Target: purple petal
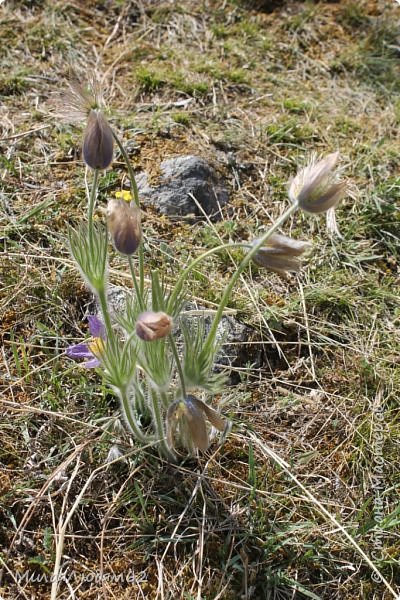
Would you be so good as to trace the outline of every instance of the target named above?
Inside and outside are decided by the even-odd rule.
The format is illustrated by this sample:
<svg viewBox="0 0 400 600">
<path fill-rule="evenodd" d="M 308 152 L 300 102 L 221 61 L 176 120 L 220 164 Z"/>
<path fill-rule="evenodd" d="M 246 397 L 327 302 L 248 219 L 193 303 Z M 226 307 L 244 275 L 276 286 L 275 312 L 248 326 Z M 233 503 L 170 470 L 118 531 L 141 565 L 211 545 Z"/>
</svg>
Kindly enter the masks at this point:
<svg viewBox="0 0 400 600">
<path fill-rule="evenodd" d="M 91 360 L 84 362 L 82 366 L 88 369 L 96 368 L 100 366 L 101 365 L 100 361 L 96 358 L 95 357 L 91 359 Z"/>
<path fill-rule="evenodd" d="M 105 329 L 104 325 L 100 319 L 95 315 L 90 315 L 88 316 L 89 328 L 90 332 L 93 337 L 96 337 L 104 339 L 105 337 Z"/>
<path fill-rule="evenodd" d="M 68 357 L 75 360 L 89 358 L 93 358 L 93 353 L 89 349 L 88 345 L 85 343 L 78 343 L 80 344 L 73 345 L 68 347 L 65 352 Z"/>
</svg>

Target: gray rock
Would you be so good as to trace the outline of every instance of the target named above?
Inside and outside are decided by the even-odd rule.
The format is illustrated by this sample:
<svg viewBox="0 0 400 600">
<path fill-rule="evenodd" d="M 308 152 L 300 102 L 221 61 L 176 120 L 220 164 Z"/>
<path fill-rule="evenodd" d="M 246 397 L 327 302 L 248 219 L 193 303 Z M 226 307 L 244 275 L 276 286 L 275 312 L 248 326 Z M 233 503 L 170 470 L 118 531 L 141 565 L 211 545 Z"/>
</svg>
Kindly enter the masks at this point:
<svg viewBox="0 0 400 600">
<path fill-rule="evenodd" d="M 215 170 L 201 157 L 188 155 L 164 160 L 161 164 L 161 179 L 158 185 L 150 186 L 147 172 L 138 173 L 137 183 L 141 199 L 145 205 L 149 204 L 155 207 L 160 213 L 170 216 L 184 216 L 189 215 L 204 216 L 204 212 L 207 216 L 218 216 L 219 207 L 225 205 L 229 199 L 228 191 L 219 180 Z"/>
<path fill-rule="evenodd" d="M 224 366 L 233 367 L 245 367 L 251 364 L 255 367 L 260 367 L 263 361 L 262 352 L 262 346 L 256 343 L 256 334 L 255 330 L 240 322 L 232 316 L 224 316 L 221 321 L 217 329 L 217 339 L 221 341 L 222 345 L 219 352 L 216 357 L 216 367 Z M 212 320 L 210 318 L 210 327 Z"/>
</svg>

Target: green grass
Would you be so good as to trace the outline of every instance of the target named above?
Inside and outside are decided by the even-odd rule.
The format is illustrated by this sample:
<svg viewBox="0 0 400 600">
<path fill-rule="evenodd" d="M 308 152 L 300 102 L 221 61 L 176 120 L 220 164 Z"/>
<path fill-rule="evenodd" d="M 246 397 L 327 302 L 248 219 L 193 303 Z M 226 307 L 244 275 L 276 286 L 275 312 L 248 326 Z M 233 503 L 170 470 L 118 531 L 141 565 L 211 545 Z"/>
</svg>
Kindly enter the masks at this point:
<svg viewBox="0 0 400 600">
<path fill-rule="evenodd" d="M 190 116 L 188 113 L 182 112 L 177 112 L 172 115 L 172 119 L 177 123 L 185 126 L 189 126 L 190 124 Z"/>
<path fill-rule="evenodd" d="M 160 89 L 165 86 L 175 89 L 176 91 L 185 93 L 189 95 L 204 94 L 208 92 L 208 87 L 207 82 L 188 80 L 184 73 L 170 71 L 168 67 L 162 66 L 164 67 L 159 66 L 158 68 L 152 68 L 142 67 L 136 71 L 136 78 L 143 91 L 148 92 L 153 92 Z"/>
</svg>

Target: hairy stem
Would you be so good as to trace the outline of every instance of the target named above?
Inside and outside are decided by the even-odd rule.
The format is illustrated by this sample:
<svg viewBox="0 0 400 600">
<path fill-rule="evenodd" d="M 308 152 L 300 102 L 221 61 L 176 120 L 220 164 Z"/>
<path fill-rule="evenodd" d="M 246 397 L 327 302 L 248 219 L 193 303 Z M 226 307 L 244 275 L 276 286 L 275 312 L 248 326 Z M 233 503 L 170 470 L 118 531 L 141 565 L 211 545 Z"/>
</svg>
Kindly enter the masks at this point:
<svg viewBox="0 0 400 600">
<path fill-rule="evenodd" d="M 168 409 L 171 403 L 171 401 L 168 395 L 165 391 L 161 391 L 160 394 L 161 399 L 164 407 L 166 409 Z"/>
<path fill-rule="evenodd" d="M 218 246 L 207 251 L 191 261 L 191 263 L 183 270 L 178 279 L 168 301 L 168 312 L 172 312 L 175 303 L 182 289 L 184 283 L 187 277 L 192 270 L 203 260 L 209 256 L 222 250 L 243 247 L 251 248 L 251 244 L 247 242 L 230 242 Z"/>
<path fill-rule="evenodd" d="M 138 208 L 140 208 L 140 203 L 138 189 L 133 169 L 128 155 L 122 143 L 116 133 L 113 130 L 113 136 L 117 144 L 126 164 L 128 171 L 132 188 L 134 200 Z"/>
<path fill-rule="evenodd" d="M 129 256 L 128 258 L 131 275 L 136 294 L 139 305 L 141 311 L 144 311 L 146 308 L 144 302 L 143 296 L 143 292 L 140 288 L 140 284 L 138 283 L 134 267 L 132 256 Z"/>
<path fill-rule="evenodd" d="M 298 208 L 298 204 L 292 204 L 270 228 L 265 234 L 260 237 L 258 243 L 254 245 L 242 260 L 225 289 L 221 299 L 206 341 L 205 346 L 209 348 L 213 346 L 218 326 L 223 314 L 223 312 L 230 298 L 233 288 L 241 274 L 268 239 Z"/>
<path fill-rule="evenodd" d="M 140 428 L 133 413 L 127 389 L 126 387 L 118 388 L 117 392 L 121 402 L 122 411 L 126 421 L 130 429 L 137 441 L 143 444 L 147 444 L 155 441 L 154 437 L 143 433 Z"/>
<path fill-rule="evenodd" d="M 157 393 L 154 389 L 151 389 L 150 394 L 151 394 L 153 413 L 157 435 L 160 446 L 161 451 L 165 458 L 174 462 L 176 458 L 174 453 L 170 450 L 166 442 L 165 437 L 165 433 L 161 413 L 159 399 Z"/>
<path fill-rule="evenodd" d="M 186 397 L 186 390 L 184 376 L 180 359 L 176 345 L 175 340 L 172 334 L 171 333 L 168 337 L 170 342 L 175 361 L 179 376 L 182 394 L 182 398 L 185 399 Z"/>
<path fill-rule="evenodd" d="M 89 234 L 90 248 L 94 247 L 93 246 L 93 216 L 95 204 L 98 188 L 99 174 L 99 170 L 95 169 L 94 171 L 92 185 L 90 194 L 89 198 L 88 211 L 88 228 Z"/>
<path fill-rule="evenodd" d="M 114 339 L 112 327 L 112 324 L 107 301 L 105 287 L 101 287 L 97 292 L 99 302 L 103 320 L 105 327 L 107 335 L 107 341 L 113 348 L 114 344 Z"/>
<path fill-rule="evenodd" d="M 117 144 L 126 164 L 131 184 L 134 200 L 138 208 L 140 208 L 140 202 L 138 189 L 135 176 L 130 159 L 122 143 L 116 133 L 113 130 L 113 136 Z M 144 296 L 143 295 L 144 289 L 144 257 L 143 244 L 141 244 L 138 250 L 139 266 L 139 283 L 140 297 Z"/>
</svg>

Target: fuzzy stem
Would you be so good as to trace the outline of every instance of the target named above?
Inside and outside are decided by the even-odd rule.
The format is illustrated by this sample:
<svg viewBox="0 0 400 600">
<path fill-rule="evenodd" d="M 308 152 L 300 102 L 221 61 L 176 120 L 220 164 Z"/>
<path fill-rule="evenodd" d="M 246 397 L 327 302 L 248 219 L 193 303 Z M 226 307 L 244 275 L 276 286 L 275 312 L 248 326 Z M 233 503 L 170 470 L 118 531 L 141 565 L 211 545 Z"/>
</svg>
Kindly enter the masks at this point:
<svg viewBox="0 0 400 600">
<path fill-rule="evenodd" d="M 175 340 L 172 334 L 168 335 L 175 361 L 179 376 L 182 394 L 182 398 L 185 399 L 186 397 L 186 392 L 185 381 L 181 363 L 176 345 Z"/>
<path fill-rule="evenodd" d="M 128 395 L 126 387 L 122 387 L 117 389 L 117 392 L 120 399 L 122 410 L 127 423 L 138 442 L 142 444 L 146 444 L 154 442 L 154 437 L 149 435 L 143 434 L 139 427 L 133 414 Z"/>
<path fill-rule="evenodd" d="M 151 388 L 151 397 L 152 401 L 153 413 L 155 421 L 155 426 L 160 447 L 161 450 L 164 456 L 169 460 L 175 461 L 176 458 L 174 453 L 170 450 L 165 440 L 165 434 L 161 414 L 158 396 L 155 390 Z"/>
<path fill-rule="evenodd" d="M 269 237 L 298 209 L 298 205 L 293 203 L 270 228 L 265 234 L 260 237 L 258 243 L 254 245 L 242 260 L 225 289 L 209 332 L 205 344 L 206 347 L 211 348 L 213 344 L 219 323 L 222 317 L 225 308 L 228 302 L 234 286 L 241 274 L 257 253 L 263 246 Z"/>
<path fill-rule="evenodd" d="M 164 391 L 160 391 L 160 394 L 164 408 L 167 409 L 168 409 L 171 403 L 171 402 L 166 392 Z"/>
<path fill-rule="evenodd" d="M 218 246 L 207 251 L 191 261 L 191 262 L 181 273 L 176 283 L 174 288 L 168 301 L 168 312 L 172 311 L 177 298 L 182 289 L 184 283 L 186 278 L 193 268 L 203 260 L 209 256 L 213 254 L 222 250 L 241 247 L 246 247 L 250 248 L 252 245 L 248 242 L 230 242 Z"/>
<path fill-rule="evenodd" d="M 140 208 L 140 202 L 138 189 L 134 172 L 128 155 L 122 143 L 116 133 L 113 130 L 113 136 L 117 144 L 126 164 L 128 171 L 133 193 L 134 201 L 138 208 Z M 144 296 L 143 295 L 144 289 L 144 258 L 143 245 L 141 244 L 138 250 L 139 266 L 139 283 L 140 297 Z"/>
<path fill-rule="evenodd" d="M 107 300 L 106 296 L 105 287 L 101 287 L 97 292 L 99 302 L 103 320 L 105 327 L 107 335 L 107 343 L 110 343 L 111 346 L 114 347 L 114 339 L 110 314 L 108 308 Z"/>
<path fill-rule="evenodd" d="M 93 216 L 95 204 L 98 188 L 99 174 L 99 170 L 95 169 L 94 171 L 92 185 L 90 194 L 89 198 L 88 211 L 88 226 L 90 246 L 92 249 L 93 245 Z"/>
<path fill-rule="evenodd" d="M 140 286 L 138 283 L 134 268 L 132 257 L 133 256 L 129 256 L 128 258 L 130 270 L 137 298 L 139 305 L 141 311 L 144 311 L 146 307 L 145 306 L 143 297 L 143 293 L 140 288 Z"/>
<path fill-rule="evenodd" d="M 133 169 L 128 155 L 122 143 L 116 133 L 113 130 L 113 136 L 118 146 L 126 164 L 128 171 L 131 183 L 133 194 L 134 200 L 138 208 L 140 208 L 140 203 L 138 189 Z"/>
</svg>

